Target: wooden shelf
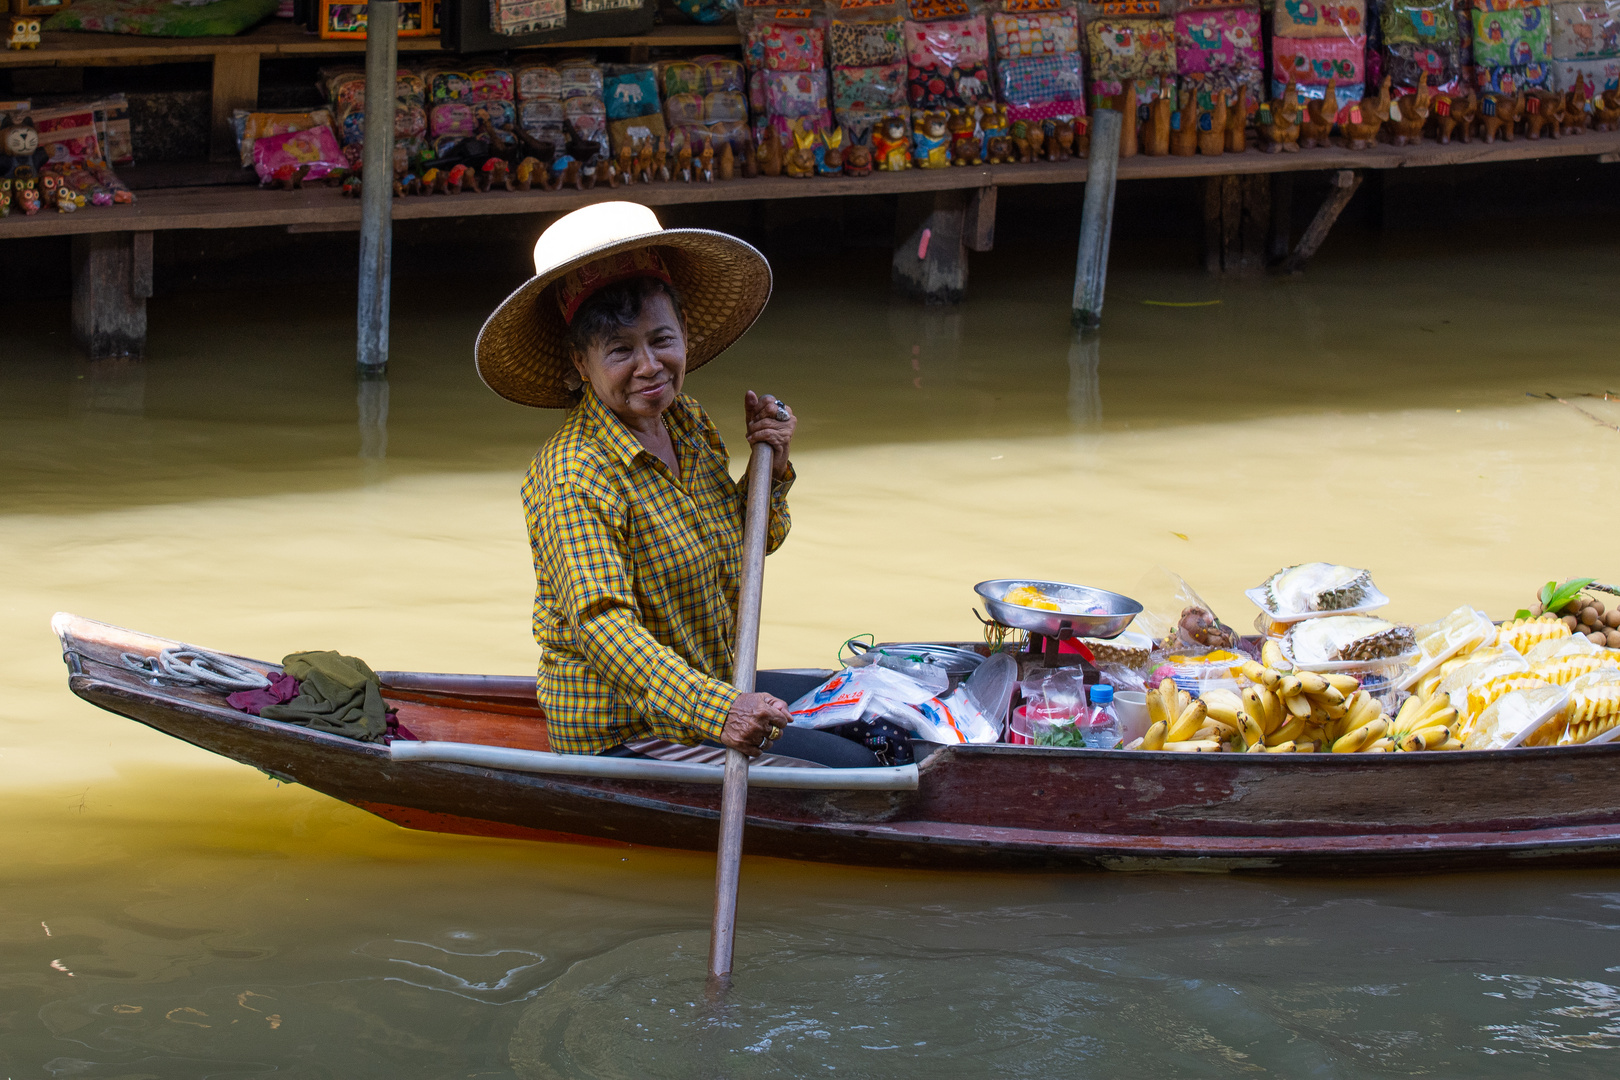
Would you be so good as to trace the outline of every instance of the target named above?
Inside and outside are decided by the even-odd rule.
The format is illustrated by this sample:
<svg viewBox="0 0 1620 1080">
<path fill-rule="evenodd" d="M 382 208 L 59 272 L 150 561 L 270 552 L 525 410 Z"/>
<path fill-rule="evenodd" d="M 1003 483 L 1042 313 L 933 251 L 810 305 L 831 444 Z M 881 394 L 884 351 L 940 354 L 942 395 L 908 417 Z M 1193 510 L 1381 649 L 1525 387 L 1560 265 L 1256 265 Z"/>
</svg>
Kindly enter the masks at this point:
<svg viewBox="0 0 1620 1080">
<path fill-rule="evenodd" d="M 324 40 L 284 21 L 271 21 L 240 35 L 228 37 L 165 38 L 69 31 L 45 32 L 39 49 L 0 52 L 0 66 L 119 66 L 164 63 L 206 62 L 221 54 L 292 57 L 364 53 L 364 40 Z M 684 25 L 657 27 L 647 35 L 578 40 L 526 47 L 531 49 L 594 48 L 633 46 L 722 46 L 738 44 L 739 38 L 735 25 L 711 27 Z M 442 52 L 439 37 L 399 38 L 398 47 L 402 54 Z"/>
<path fill-rule="evenodd" d="M 630 200 L 652 206 L 682 204 L 897 193 L 1084 182 L 1087 171 L 1084 160 L 1070 162 L 988 166 L 873 174 L 860 178 L 761 178 L 708 184 L 675 182 L 584 191 L 463 193 L 455 196 L 409 197 L 393 201 L 394 220 L 563 212 L 605 200 Z M 298 193 L 237 186 L 164 188 L 140 192 L 135 205 L 86 209 L 69 215 L 45 210 L 30 218 L 14 213 L 0 222 L 0 238 L 110 232 L 308 226 L 337 230 L 359 228 L 360 202 L 319 184 Z M 1590 133 L 1554 140 L 1440 145 L 1433 143 L 1403 148 L 1382 145 L 1362 153 L 1330 147 L 1287 154 L 1244 153 L 1207 157 L 1134 157 L 1121 163 L 1119 178 L 1129 180 L 1292 171 L 1437 167 L 1563 157 L 1620 157 L 1620 133 Z"/>
</svg>

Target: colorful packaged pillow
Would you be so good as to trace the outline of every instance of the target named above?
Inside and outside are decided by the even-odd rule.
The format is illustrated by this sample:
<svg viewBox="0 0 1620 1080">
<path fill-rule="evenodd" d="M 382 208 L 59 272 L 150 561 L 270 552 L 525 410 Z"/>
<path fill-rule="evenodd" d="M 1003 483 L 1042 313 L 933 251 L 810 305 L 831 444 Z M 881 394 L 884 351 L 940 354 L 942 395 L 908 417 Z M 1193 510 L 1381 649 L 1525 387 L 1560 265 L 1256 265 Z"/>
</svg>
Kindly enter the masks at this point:
<svg viewBox="0 0 1620 1080">
<path fill-rule="evenodd" d="M 1078 53 L 1066 55 L 1036 56 L 1001 60 L 996 67 L 1001 100 L 1010 105 L 1026 105 L 1083 99 L 1083 90 Z"/>
<path fill-rule="evenodd" d="M 1553 5 L 1552 54 L 1555 59 L 1564 60 L 1587 59 L 1620 55 L 1620 11 L 1613 10 L 1603 3 L 1559 3 Z"/>
<path fill-rule="evenodd" d="M 901 62 L 885 66 L 871 67 L 835 67 L 832 71 L 832 103 L 835 111 L 876 112 L 894 111 L 906 107 L 908 98 L 907 85 L 907 66 Z"/>
<path fill-rule="evenodd" d="M 1578 75 L 1587 88 L 1588 94 L 1594 96 L 1607 90 L 1620 90 L 1620 58 L 1608 58 L 1596 60 L 1555 61 L 1552 66 L 1552 82 L 1554 89 L 1564 93 L 1573 90 Z"/>
<path fill-rule="evenodd" d="M 747 40 L 750 54 L 758 57 L 757 67 L 767 70 L 804 71 L 819 70 L 825 68 L 824 32 L 820 27 L 773 23 L 755 24 L 749 32 Z"/>
<path fill-rule="evenodd" d="M 968 18 L 948 19 L 931 22 L 906 22 L 904 28 L 907 63 L 918 69 L 934 67 L 970 67 L 976 64 L 989 64 L 988 33 L 984 16 L 973 16 Z"/>
<path fill-rule="evenodd" d="M 561 83 L 561 95 L 564 99 L 580 96 L 601 96 L 604 84 L 603 72 L 593 64 L 573 64 L 565 63 L 559 66 L 559 72 Z"/>
<path fill-rule="evenodd" d="M 774 118 L 779 117 L 789 118 L 817 116 L 828 109 L 828 83 L 826 71 L 773 70 L 766 73 L 765 83 L 768 113 Z"/>
<path fill-rule="evenodd" d="M 1550 10 L 1544 7 L 1525 7 L 1502 11 L 1473 11 L 1472 16 L 1474 27 L 1474 60 L 1477 67 L 1520 66 L 1551 60 Z"/>
<path fill-rule="evenodd" d="M 472 104 L 464 102 L 448 102 L 433 107 L 429 115 L 429 134 L 434 138 L 449 136 L 464 138 L 477 134 L 479 130 L 479 117 Z"/>
<path fill-rule="evenodd" d="M 609 120 L 624 119 L 654 114 L 660 110 L 655 71 L 650 67 L 633 69 L 618 71 L 604 77 L 603 97 Z"/>
<path fill-rule="evenodd" d="M 466 71 L 454 70 L 438 70 L 428 73 L 426 81 L 428 102 L 434 105 L 462 101 L 471 93 L 472 86 L 470 74 Z"/>
<path fill-rule="evenodd" d="M 704 93 L 704 75 L 702 65 L 688 61 L 673 61 L 661 66 L 662 91 L 666 99 L 679 95 L 698 94 Z"/>
<path fill-rule="evenodd" d="M 921 69 L 908 65 L 907 77 L 909 105 L 913 109 L 931 110 L 967 107 L 971 105 L 994 103 L 994 89 L 987 65 L 978 63 L 967 67 L 958 66 L 947 68 L 933 67 Z"/>
<path fill-rule="evenodd" d="M 515 96 L 520 101 L 524 101 L 548 98 L 560 98 L 562 94 L 562 78 L 560 73 L 553 65 L 529 64 L 517 68 L 513 71 Z"/>
<path fill-rule="evenodd" d="M 1397 42 L 1386 47 L 1388 55 L 1385 72 L 1394 84 L 1402 86 L 1416 86 L 1420 75 L 1427 75 L 1426 85 L 1431 88 L 1439 88 L 1457 80 L 1461 73 L 1455 45 L 1450 43 L 1428 45 Z"/>
<path fill-rule="evenodd" d="M 348 163 L 331 129 L 323 125 L 302 131 L 267 136 L 256 141 L 254 145 L 254 168 L 262 183 L 267 183 L 284 167 L 296 168 L 306 165 L 310 166 L 306 179 L 319 179 L 336 170 L 347 167 Z"/>
<path fill-rule="evenodd" d="M 702 124 L 704 120 L 704 99 L 699 93 L 674 93 L 666 96 L 664 103 L 665 118 L 672 129 L 687 125 Z"/>
<path fill-rule="evenodd" d="M 561 101 L 556 99 L 540 99 L 518 103 L 518 123 L 521 128 L 532 135 L 541 130 L 558 131 L 562 129 L 565 118 Z"/>
<path fill-rule="evenodd" d="M 1274 36 L 1293 38 L 1362 35 L 1367 32 L 1366 0 L 1275 0 L 1273 30 Z"/>
<path fill-rule="evenodd" d="M 1510 95 L 1536 88 L 1546 88 L 1551 82 L 1552 64 L 1537 64 L 1489 67 L 1475 66 L 1474 73 L 1476 90 L 1482 93 L 1489 92 Z"/>
<path fill-rule="evenodd" d="M 1079 52 L 1078 18 L 1075 11 L 1066 11 L 1023 14 L 996 12 L 991 14 L 991 26 L 998 60 Z"/>
<path fill-rule="evenodd" d="M 735 60 L 718 57 L 704 58 L 703 65 L 704 89 L 706 93 L 725 92 L 744 93 L 746 85 L 746 72 L 743 64 Z"/>
<path fill-rule="evenodd" d="M 1300 39 L 1273 38 L 1273 79 L 1284 84 L 1291 79 L 1301 86 L 1322 85 L 1334 79 L 1340 88 L 1354 84 L 1358 100 L 1364 85 L 1365 37 L 1352 38 L 1323 37 Z"/>
<path fill-rule="evenodd" d="M 748 115 L 747 99 L 742 93 L 728 90 L 718 90 L 703 96 L 703 122 L 710 125 L 719 122 L 731 123 L 746 122 Z"/>
<path fill-rule="evenodd" d="M 233 111 L 233 126 L 239 146 L 239 156 L 242 167 L 251 167 L 253 163 L 252 148 L 257 139 L 271 135 L 290 133 L 310 129 L 317 126 L 333 127 L 333 117 L 331 111 L 325 108 L 308 112 L 275 113 L 238 110 Z"/>
<path fill-rule="evenodd" d="M 1144 78 L 1156 75 L 1173 74 L 1176 70 L 1175 27 L 1174 19 L 1101 19 L 1087 22 L 1086 29 L 1091 70 L 1094 78 L 1116 81 L 1128 78 Z"/>
<path fill-rule="evenodd" d="M 1259 14 L 1256 10 L 1234 9 L 1184 11 L 1176 17 L 1176 70 L 1180 75 L 1230 69 L 1258 70 L 1263 67 Z"/>
<path fill-rule="evenodd" d="M 903 22 L 899 17 L 875 21 L 847 21 L 835 14 L 828 30 L 828 47 L 831 63 L 836 66 L 857 67 L 876 67 L 901 62 L 904 58 Z"/>
<path fill-rule="evenodd" d="M 511 70 L 500 68 L 480 68 L 467 71 L 468 84 L 466 93 L 461 100 L 472 101 L 514 101 L 514 80 Z"/>
<path fill-rule="evenodd" d="M 1380 16 L 1380 26 L 1385 45 L 1400 42 L 1425 45 L 1454 44 L 1457 38 L 1457 19 L 1451 0 L 1385 0 Z"/>
</svg>

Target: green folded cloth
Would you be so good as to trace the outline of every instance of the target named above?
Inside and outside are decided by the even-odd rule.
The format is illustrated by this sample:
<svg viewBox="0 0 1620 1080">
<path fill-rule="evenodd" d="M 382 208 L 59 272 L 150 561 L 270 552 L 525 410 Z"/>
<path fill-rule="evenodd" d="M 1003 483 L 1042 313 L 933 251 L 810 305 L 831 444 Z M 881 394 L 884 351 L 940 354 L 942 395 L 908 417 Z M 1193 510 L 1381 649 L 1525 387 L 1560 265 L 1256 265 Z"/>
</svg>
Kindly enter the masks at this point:
<svg viewBox="0 0 1620 1080">
<path fill-rule="evenodd" d="M 283 659 L 283 666 L 287 674 L 299 680 L 300 694 L 283 704 L 265 706 L 260 713 L 261 717 L 294 724 L 367 742 L 381 742 L 386 726 L 386 710 L 377 676 L 364 661 L 332 651 L 312 651 L 290 654 Z"/>
</svg>

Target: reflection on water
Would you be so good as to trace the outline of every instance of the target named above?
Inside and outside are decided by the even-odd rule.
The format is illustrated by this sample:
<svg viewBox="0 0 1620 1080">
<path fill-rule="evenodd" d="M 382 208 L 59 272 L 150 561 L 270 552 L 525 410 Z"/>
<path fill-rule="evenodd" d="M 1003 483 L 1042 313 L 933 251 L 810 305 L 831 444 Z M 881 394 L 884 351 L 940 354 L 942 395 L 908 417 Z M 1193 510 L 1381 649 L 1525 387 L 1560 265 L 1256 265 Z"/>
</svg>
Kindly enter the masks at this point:
<svg viewBox="0 0 1620 1080">
<path fill-rule="evenodd" d="M 154 301 L 148 362 L 85 366 L 49 336 L 23 337 L 0 358 L 0 840 L 0 1077 L 427 1076 L 1331 1076 L 1611 1076 L 1620 1046 L 1620 875 L 1600 872 L 1409 880 L 1264 881 L 1122 875 L 1066 878 L 897 873 L 750 862 L 744 872 L 736 987 L 724 1011 L 705 1010 L 700 994 L 713 861 L 697 855 L 530 845 L 411 833 L 74 701 L 47 624 L 59 608 L 255 656 L 337 647 L 385 668 L 524 673 L 535 664 L 527 617 L 533 575 L 517 495 L 522 469 L 559 418 L 499 401 L 476 380 L 469 355 L 478 324 L 511 283 L 486 281 L 400 298 L 388 382 L 354 384 L 350 317 L 303 309 L 290 330 L 270 297 L 230 306 L 217 296 Z M 973 636 L 971 583 L 1015 572 L 1129 590 L 1155 564 L 1175 568 L 1232 623 L 1248 621 L 1242 591 L 1279 566 L 1314 557 L 1371 566 L 1396 618 L 1429 619 L 1467 600 L 1501 616 L 1551 576 L 1612 574 L 1620 508 L 1606 498 L 1620 470 L 1620 436 L 1536 393 L 1612 389 L 1611 243 L 1573 241 L 1499 258 L 1433 245 L 1315 266 L 1305 281 L 1235 283 L 1123 264 L 1112 267 L 1107 341 L 1068 330 L 1069 263 L 994 252 L 976 261 L 973 300 L 953 311 L 891 304 L 882 274 L 788 265 L 768 314 L 732 353 L 689 380 L 737 449 L 744 389 L 774 390 L 800 413 L 794 535 L 768 567 L 762 658 L 771 665 L 821 665 L 855 632 L 896 640 Z M 1583 498 L 1579 529 L 1556 515 L 1572 496 Z M 1620 423 L 1620 404 L 1592 400 L 1593 413 Z M 1502 288 L 1529 278 L 1559 281 L 1558 289 Z"/>
</svg>

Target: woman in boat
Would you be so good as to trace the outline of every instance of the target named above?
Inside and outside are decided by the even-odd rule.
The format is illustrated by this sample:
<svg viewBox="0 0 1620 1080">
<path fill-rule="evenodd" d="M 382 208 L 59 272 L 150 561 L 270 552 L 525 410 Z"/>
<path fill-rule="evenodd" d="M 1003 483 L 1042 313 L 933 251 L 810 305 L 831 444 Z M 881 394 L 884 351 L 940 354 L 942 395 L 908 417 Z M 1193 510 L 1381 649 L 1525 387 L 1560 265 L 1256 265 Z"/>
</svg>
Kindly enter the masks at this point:
<svg viewBox="0 0 1620 1080">
<path fill-rule="evenodd" d="M 764 752 L 836 767 L 873 766 L 875 755 L 854 741 L 790 725 L 786 703 L 769 693 L 740 693 L 731 683 L 746 485 L 732 480 L 726 446 L 702 405 L 682 391 L 686 374 L 719 355 L 752 325 L 770 296 L 771 268 L 760 252 L 734 237 L 706 230 L 662 229 L 650 208 L 612 201 L 568 213 L 544 232 L 535 247 L 536 275 L 510 296 L 484 325 L 475 348 L 479 375 L 497 394 L 524 405 L 569 410 L 561 426 L 535 456 L 522 491 L 538 583 L 532 625 L 542 651 L 536 688 L 553 751 L 693 759 L 692 746 L 729 747 L 754 758 Z M 748 391 L 745 402 L 748 441 L 775 448 L 767 550 L 779 548 L 789 529 L 787 494 L 795 475 L 788 456 L 797 419 L 782 401 Z"/>
</svg>

